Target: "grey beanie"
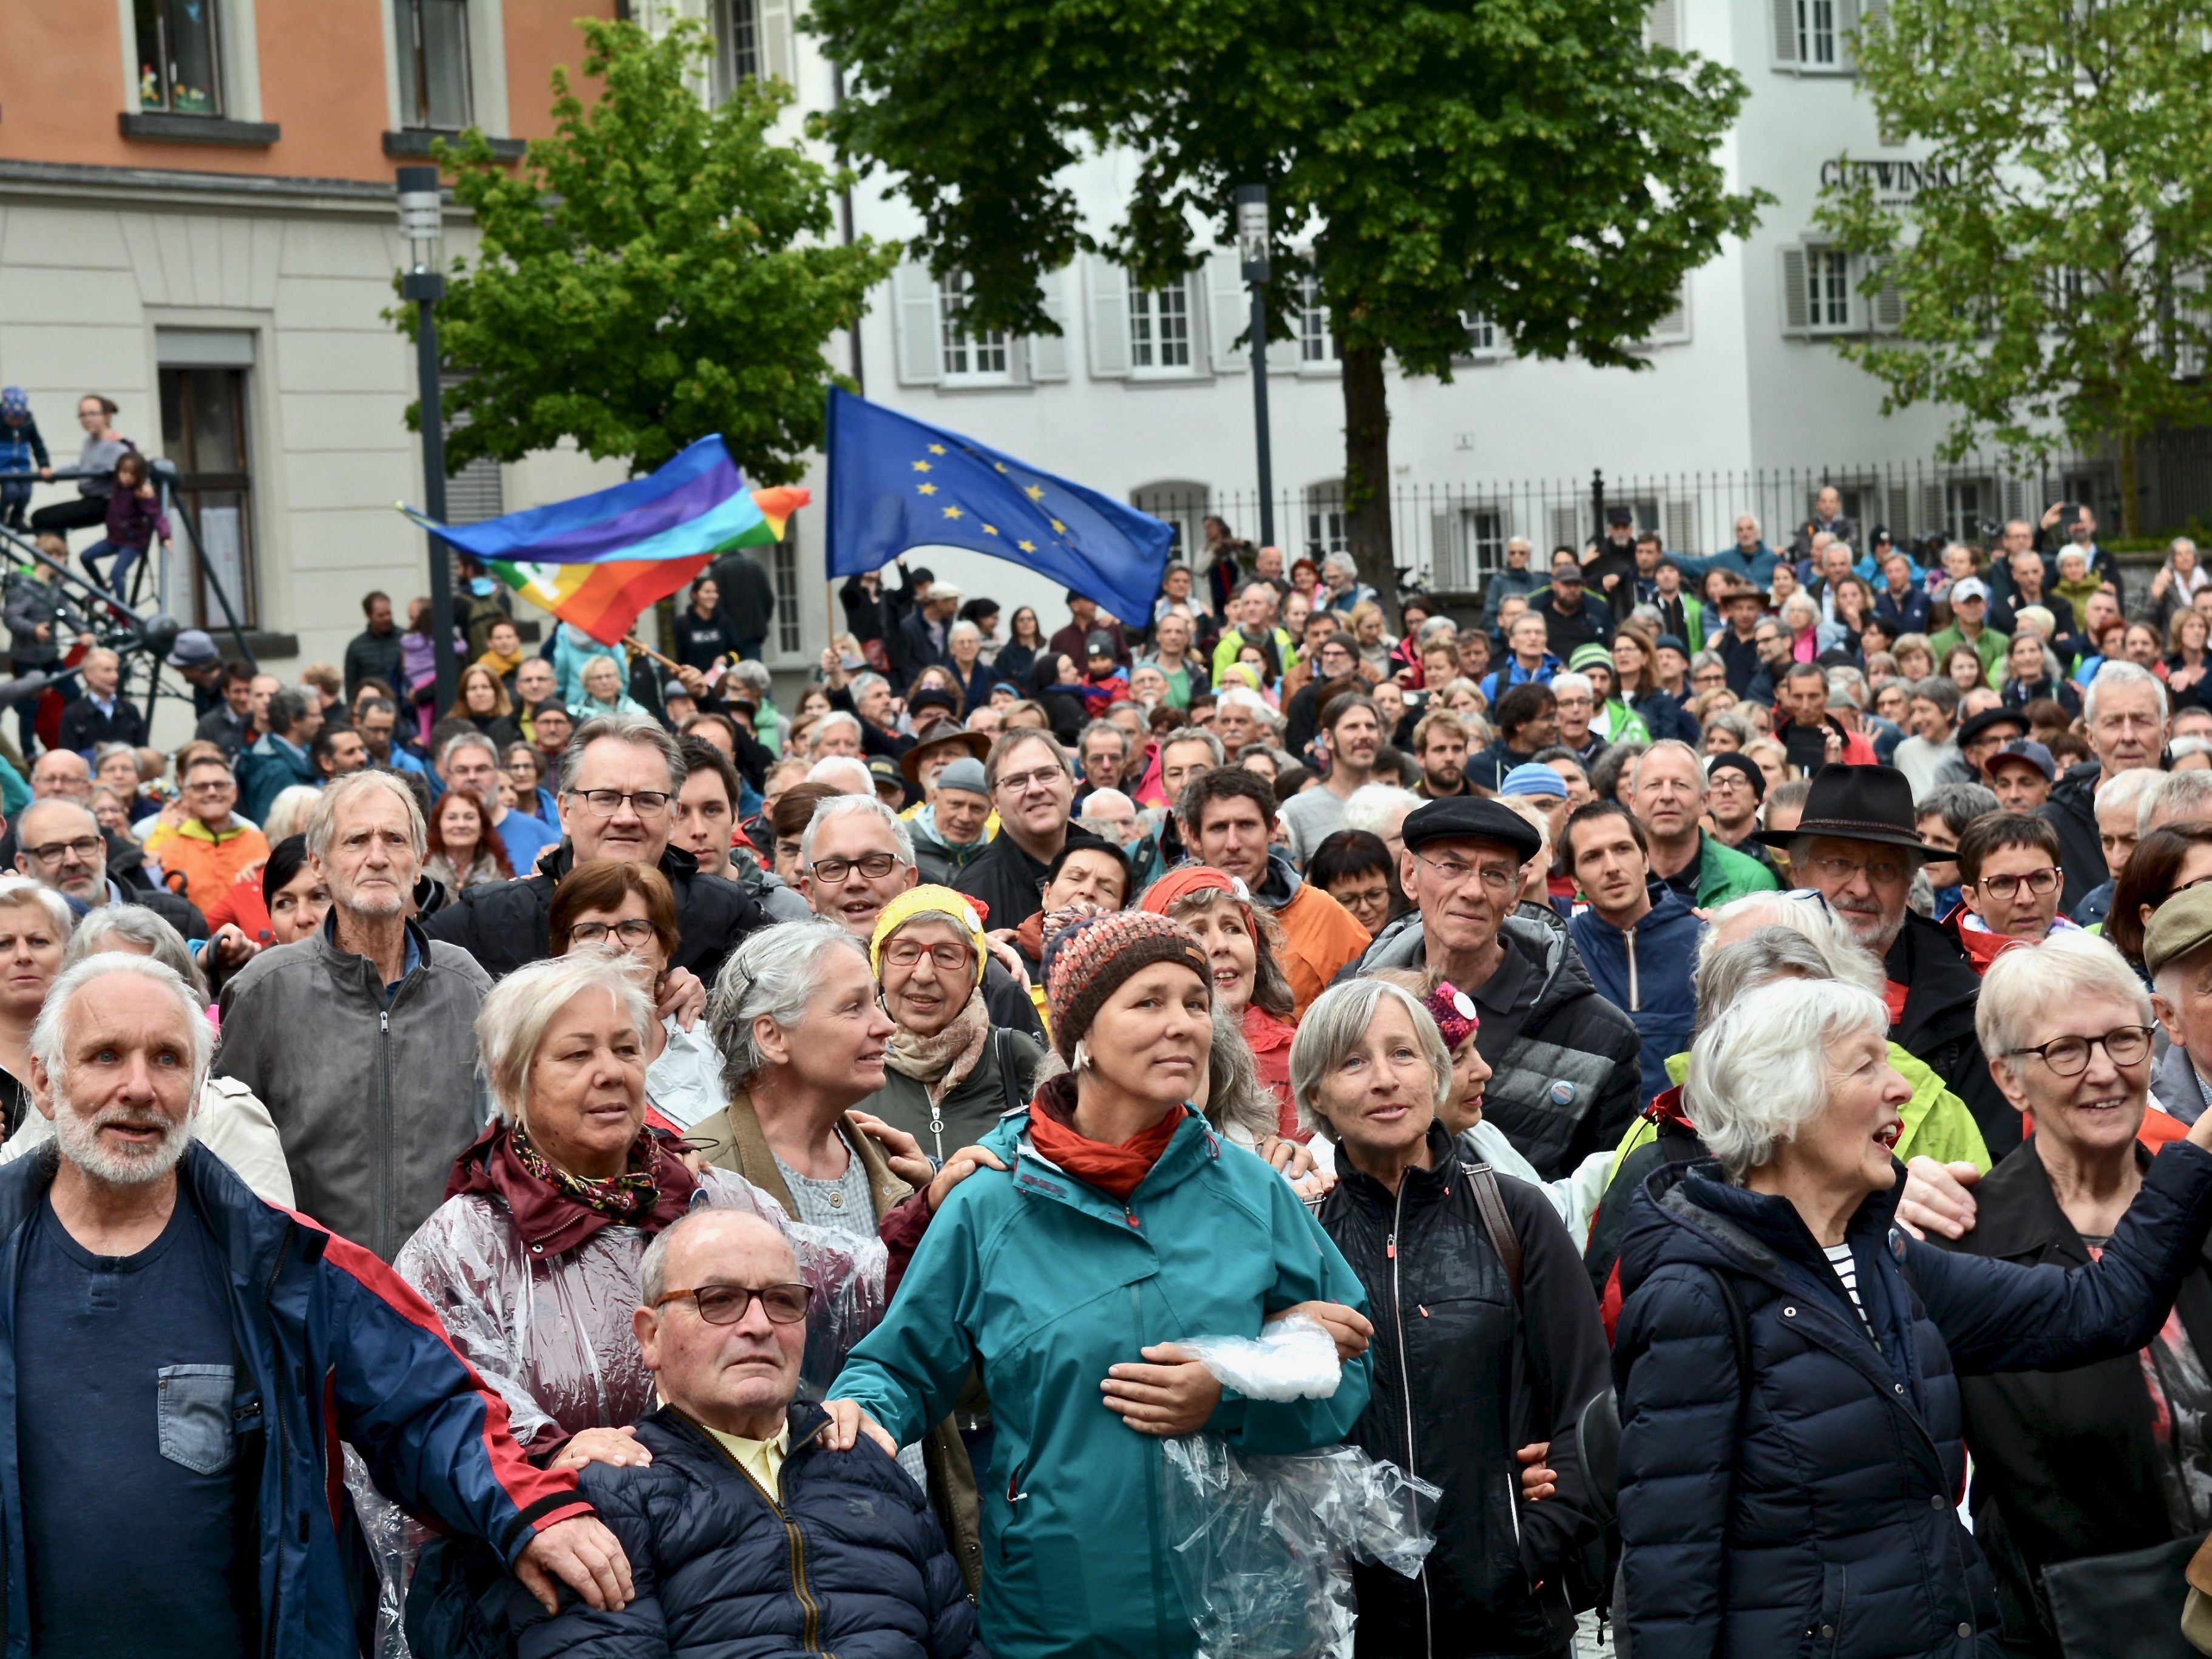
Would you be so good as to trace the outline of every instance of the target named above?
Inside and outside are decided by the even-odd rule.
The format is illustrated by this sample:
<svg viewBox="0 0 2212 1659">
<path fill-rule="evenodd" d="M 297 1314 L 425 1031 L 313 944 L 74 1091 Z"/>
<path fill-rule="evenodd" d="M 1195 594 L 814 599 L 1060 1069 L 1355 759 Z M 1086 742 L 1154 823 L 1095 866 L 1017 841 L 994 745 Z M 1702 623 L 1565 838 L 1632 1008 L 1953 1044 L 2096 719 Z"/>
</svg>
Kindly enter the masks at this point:
<svg viewBox="0 0 2212 1659">
<path fill-rule="evenodd" d="M 953 789 L 988 798 L 989 793 L 983 763 L 971 757 L 963 757 L 945 767 L 939 775 L 936 782 L 938 790 Z"/>
</svg>

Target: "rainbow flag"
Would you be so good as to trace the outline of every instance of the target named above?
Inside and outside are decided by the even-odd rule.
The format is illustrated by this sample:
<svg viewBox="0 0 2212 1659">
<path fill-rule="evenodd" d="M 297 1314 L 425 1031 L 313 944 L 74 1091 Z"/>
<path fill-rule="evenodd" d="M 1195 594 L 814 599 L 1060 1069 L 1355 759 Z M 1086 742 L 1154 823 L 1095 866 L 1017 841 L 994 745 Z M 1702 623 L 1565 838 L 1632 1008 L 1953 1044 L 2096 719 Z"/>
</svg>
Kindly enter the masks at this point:
<svg viewBox="0 0 2212 1659">
<path fill-rule="evenodd" d="M 691 582 L 717 555 L 735 548 L 780 541 L 791 514 L 809 502 L 808 491 L 787 487 L 747 492 L 719 434 L 698 441 L 652 474 L 589 495 L 465 526 L 441 525 L 403 505 L 401 510 L 432 533 L 481 560 L 504 581 L 538 605 L 605 644 L 617 644 L 632 631 L 641 611 Z"/>
</svg>

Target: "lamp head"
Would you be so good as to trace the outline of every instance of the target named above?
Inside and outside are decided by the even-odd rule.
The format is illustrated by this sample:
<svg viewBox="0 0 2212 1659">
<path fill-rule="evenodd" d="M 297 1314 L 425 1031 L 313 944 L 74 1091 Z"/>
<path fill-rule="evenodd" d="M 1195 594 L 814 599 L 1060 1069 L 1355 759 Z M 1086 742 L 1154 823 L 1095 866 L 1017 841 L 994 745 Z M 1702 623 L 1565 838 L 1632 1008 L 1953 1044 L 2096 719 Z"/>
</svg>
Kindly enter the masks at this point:
<svg viewBox="0 0 2212 1659">
<path fill-rule="evenodd" d="M 408 244 L 410 269 L 419 271 L 436 271 L 440 267 L 442 232 L 442 200 L 439 168 L 434 166 L 405 166 L 398 169 L 397 201 L 401 234 Z"/>
</svg>

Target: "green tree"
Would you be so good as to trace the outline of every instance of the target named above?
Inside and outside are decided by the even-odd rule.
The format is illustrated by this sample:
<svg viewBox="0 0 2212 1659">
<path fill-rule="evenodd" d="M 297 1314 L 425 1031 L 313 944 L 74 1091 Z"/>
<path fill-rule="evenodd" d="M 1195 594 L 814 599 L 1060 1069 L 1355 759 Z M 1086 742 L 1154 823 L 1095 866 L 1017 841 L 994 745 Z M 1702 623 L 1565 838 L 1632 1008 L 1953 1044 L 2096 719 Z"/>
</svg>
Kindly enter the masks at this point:
<svg viewBox="0 0 2212 1659">
<path fill-rule="evenodd" d="M 1818 221 L 1866 265 L 1865 292 L 1896 333 L 1843 342 L 1839 349 L 1884 383 L 1886 410 L 1931 401 L 1956 410 L 1945 437 L 1946 459 L 1988 441 L 2040 460 L 2062 449 L 2116 449 L 2124 533 L 2139 530 L 2138 440 L 2160 426 L 2212 422 L 2212 389 L 2203 380 L 2207 333 L 2203 276 L 2212 261 L 2212 149 L 2204 143 L 2204 88 L 2212 68 L 2212 5 L 2199 0 L 1892 0 L 1887 21 L 1863 27 L 1857 45 L 1858 73 L 1889 137 L 1925 148 L 1927 182 L 1909 202 L 1887 203 L 1863 169 L 1826 191 Z"/>
<path fill-rule="evenodd" d="M 745 87 L 710 109 L 695 89 L 707 40 L 695 24 L 652 40 L 635 24 L 585 21 L 584 74 L 603 84 L 587 106 L 561 68 L 553 74 L 555 137 L 532 141 L 519 169 L 502 165 L 478 131 L 437 153 L 483 238 L 474 262 L 457 260 L 438 316 L 445 359 L 465 378 L 447 398 L 448 471 L 483 456 L 510 461 L 569 437 L 586 453 L 650 471 L 705 434 L 719 431 L 750 482 L 793 483 L 820 440 L 830 370 L 823 347 L 831 332 L 854 325 L 897 259 L 896 244 L 831 241 L 836 174 L 769 131 L 790 92 L 780 84 Z M 392 319 L 411 338 L 416 313 L 408 306 Z"/>
<path fill-rule="evenodd" d="M 1632 348 L 1677 301 L 1685 275 L 1755 222 L 1756 195 L 1729 192 L 1713 153 L 1744 97 L 1741 80 L 1724 68 L 1645 42 L 1644 0 L 814 0 L 810 23 L 851 78 L 852 96 L 819 123 L 843 156 L 893 174 L 925 225 L 913 246 L 937 273 L 967 272 L 975 325 L 1049 333 L 1038 280 L 1084 251 L 1108 252 L 1150 288 L 1195 269 L 1208 245 L 1231 245 L 1234 186 L 1267 184 L 1279 234 L 1268 301 L 1280 327 L 1302 277 L 1315 276 L 1342 349 L 1348 534 L 1364 579 L 1393 599 L 1386 356 L 1407 374 L 1447 377 L 1467 338 L 1462 313 L 1488 318 L 1523 355 L 1641 368 Z M 1126 217 L 1103 233 L 1083 225 L 1064 173 L 1085 155 L 1109 149 L 1133 155 L 1138 173 Z"/>
</svg>

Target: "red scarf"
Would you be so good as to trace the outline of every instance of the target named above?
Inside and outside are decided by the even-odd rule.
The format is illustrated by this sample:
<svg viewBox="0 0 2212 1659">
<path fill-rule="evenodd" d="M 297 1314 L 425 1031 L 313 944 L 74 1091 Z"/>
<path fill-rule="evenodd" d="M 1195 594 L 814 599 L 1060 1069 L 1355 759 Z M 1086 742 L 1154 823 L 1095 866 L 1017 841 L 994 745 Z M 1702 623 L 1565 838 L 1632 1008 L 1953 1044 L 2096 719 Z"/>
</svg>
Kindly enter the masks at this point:
<svg viewBox="0 0 2212 1659">
<path fill-rule="evenodd" d="M 1082 1136 L 1072 1125 L 1073 1091 L 1066 1076 L 1049 1080 L 1039 1091 L 1030 1113 L 1030 1138 L 1038 1152 L 1067 1172 L 1125 1204 L 1162 1155 L 1186 1115 L 1187 1108 L 1177 1105 L 1152 1127 L 1115 1146 Z"/>
<path fill-rule="evenodd" d="M 486 1197 L 507 1212 L 517 1234 L 549 1260 L 574 1249 L 619 1218 L 585 1205 L 531 1173 L 517 1153 L 508 1126 L 496 1120 L 454 1161 L 445 1196 L 471 1194 Z M 653 1127 L 641 1126 L 640 1144 L 632 1150 L 632 1164 L 643 1164 L 653 1170 L 653 1198 L 641 1214 L 628 1222 L 647 1234 L 656 1234 L 687 1212 L 698 1181 L 682 1162 L 674 1137 L 660 1137 Z"/>
</svg>

